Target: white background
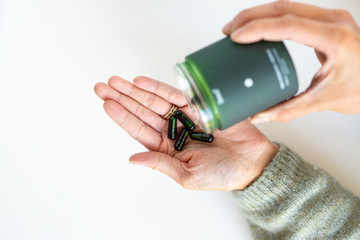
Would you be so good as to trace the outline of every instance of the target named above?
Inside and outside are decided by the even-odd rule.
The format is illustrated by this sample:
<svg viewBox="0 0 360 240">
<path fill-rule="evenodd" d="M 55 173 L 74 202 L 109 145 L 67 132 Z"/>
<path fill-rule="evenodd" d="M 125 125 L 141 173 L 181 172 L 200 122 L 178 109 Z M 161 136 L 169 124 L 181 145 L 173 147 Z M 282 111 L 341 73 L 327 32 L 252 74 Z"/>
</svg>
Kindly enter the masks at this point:
<svg viewBox="0 0 360 240">
<path fill-rule="evenodd" d="M 197 239 L 218 240 L 251 239 L 250 231 L 229 192 L 201 192 L 184 190 L 169 178 L 151 169 L 129 164 L 128 157 L 146 149 L 132 139 L 105 114 L 101 102 L 93 92 L 93 85 L 100 81 L 106 81 L 111 75 L 119 75 L 130 80 L 137 75 L 146 75 L 177 86 L 172 69 L 175 63 L 183 60 L 186 55 L 223 37 L 221 29 L 236 13 L 245 8 L 267 2 L 258 0 L 227 1 L 203 0 L 199 1 L 183 0 L 146 1 L 126 0 L 66 0 L 60 1 L 38 0 L 0 0 L 0 214 L 0 240 L 101 239 L 146 239 L 169 240 Z M 270 123 L 260 127 L 271 139 L 283 142 L 297 151 L 308 161 L 327 170 L 350 190 L 360 196 L 360 136 L 359 115 L 343 115 L 331 112 L 324 112 L 309 115 L 288 123 Z M 319 67 L 312 49 L 292 43 L 287 44 L 295 61 L 302 90 L 306 87 Z M 357 0 L 331 1 L 311 0 L 306 2 L 328 7 L 348 9 L 360 23 L 360 5 Z"/>
</svg>

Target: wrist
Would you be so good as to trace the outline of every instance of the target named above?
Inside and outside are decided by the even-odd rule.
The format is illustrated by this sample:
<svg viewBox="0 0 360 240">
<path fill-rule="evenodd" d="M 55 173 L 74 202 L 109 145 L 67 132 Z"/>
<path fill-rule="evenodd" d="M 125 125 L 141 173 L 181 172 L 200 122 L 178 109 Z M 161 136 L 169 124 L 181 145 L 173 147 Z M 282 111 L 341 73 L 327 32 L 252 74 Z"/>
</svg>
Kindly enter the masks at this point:
<svg viewBox="0 0 360 240">
<path fill-rule="evenodd" d="M 275 143 L 271 142 L 270 140 L 266 139 L 267 140 L 263 145 L 258 152 L 258 153 L 257 157 L 254 157 L 254 160 L 252 164 L 253 165 L 251 171 L 247 172 L 250 174 L 247 177 L 247 182 L 242 189 L 244 189 L 251 185 L 253 182 L 261 176 L 265 169 L 274 157 L 278 151 L 279 150 L 279 146 Z"/>
</svg>

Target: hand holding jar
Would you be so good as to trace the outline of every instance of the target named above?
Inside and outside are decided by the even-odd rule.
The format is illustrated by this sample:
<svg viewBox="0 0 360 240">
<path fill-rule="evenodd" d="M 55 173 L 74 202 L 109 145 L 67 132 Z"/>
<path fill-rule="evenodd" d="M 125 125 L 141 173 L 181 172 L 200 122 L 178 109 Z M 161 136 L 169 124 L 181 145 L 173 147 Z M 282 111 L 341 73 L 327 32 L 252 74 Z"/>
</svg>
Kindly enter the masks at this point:
<svg viewBox="0 0 360 240">
<path fill-rule="evenodd" d="M 241 12 L 229 23 L 223 28 L 223 32 L 231 37 L 235 43 L 251 43 L 263 40 L 273 41 L 292 40 L 313 47 L 322 66 L 313 79 L 311 84 L 306 91 L 291 99 L 256 115 L 252 119 L 253 124 L 269 121 L 289 121 L 309 113 L 330 110 L 342 113 L 355 114 L 360 113 L 360 31 L 351 15 L 346 11 L 325 9 L 309 5 L 287 1 L 279 1 L 252 8 Z"/>
</svg>

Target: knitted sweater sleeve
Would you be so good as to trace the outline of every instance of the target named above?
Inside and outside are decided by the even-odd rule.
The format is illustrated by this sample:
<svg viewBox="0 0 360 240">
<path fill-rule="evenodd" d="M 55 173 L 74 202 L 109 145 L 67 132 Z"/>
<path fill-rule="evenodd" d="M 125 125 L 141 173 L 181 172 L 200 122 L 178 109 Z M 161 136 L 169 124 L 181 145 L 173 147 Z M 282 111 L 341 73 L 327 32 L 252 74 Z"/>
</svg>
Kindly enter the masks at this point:
<svg viewBox="0 0 360 240">
<path fill-rule="evenodd" d="M 360 199 L 340 186 L 338 182 L 322 170 L 315 167 L 303 161 L 301 157 L 284 145 L 280 145 L 279 151 L 267 167 L 261 176 L 247 188 L 241 191 L 233 191 L 233 195 L 249 222 L 254 239 L 360 239 Z"/>
</svg>

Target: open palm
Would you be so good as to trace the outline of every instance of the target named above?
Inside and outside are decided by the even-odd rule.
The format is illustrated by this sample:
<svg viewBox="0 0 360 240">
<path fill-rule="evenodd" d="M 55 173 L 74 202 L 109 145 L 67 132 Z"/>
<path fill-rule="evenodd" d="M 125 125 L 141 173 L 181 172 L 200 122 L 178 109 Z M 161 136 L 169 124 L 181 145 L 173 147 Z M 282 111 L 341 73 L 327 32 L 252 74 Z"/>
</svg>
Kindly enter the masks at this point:
<svg viewBox="0 0 360 240">
<path fill-rule="evenodd" d="M 136 154 L 130 157 L 130 162 L 147 166 L 158 170 L 168 175 L 184 187 L 188 189 L 207 190 L 226 190 L 243 189 L 257 177 L 258 177 L 276 152 L 277 146 L 273 144 L 257 129 L 246 120 L 235 125 L 223 131 L 216 131 L 212 134 L 216 137 L 212 143 L 199 142 L 188 139 L 183 151 L 175 151 L 174 146 L 174 141 L 167 138 L 168 121 L 161 117 L 169 111 L 173 104 L 177 105 L 183 112 L 191 118 L 192 114 L 181 91 L 171 86 L 147 77 L 136 77 L 132 83 L 119 77 L 115 76 L 109 79 L 108 84 L 98 83 L 95 87 L 96 94 L 105 101 L 104 106 L 105 110 L 109 116 L 135 139 L 145 146 L 150 151 Z"/>
</svg>

